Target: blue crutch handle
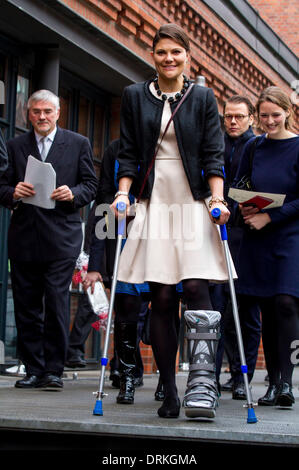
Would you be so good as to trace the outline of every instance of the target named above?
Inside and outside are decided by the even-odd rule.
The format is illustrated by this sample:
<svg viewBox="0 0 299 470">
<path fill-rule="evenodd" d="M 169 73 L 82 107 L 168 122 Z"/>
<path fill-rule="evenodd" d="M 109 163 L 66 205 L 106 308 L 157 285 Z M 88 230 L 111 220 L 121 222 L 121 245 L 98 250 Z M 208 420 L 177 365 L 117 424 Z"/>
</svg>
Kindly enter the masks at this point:
<svg viewBox="0 0 299 470">
<path fill-rule="evenodd" d="M 224 224 L 222 225 L 220 225 L 221 237 L 222 241 L 227 240 L 227 234 L 226 225 Z M 213 218 L 217 219 L 219 218 L 221 214 L 221 210 L 218 208 L 214 208 L 211 213 Z"/>
<path fill-rule="evenodd" d="M 118 235 L 123 235 L 125 230 L 126 217 L 122 217 L 118 222 Z M 124 214 L 126 210 L 126 204 L 123 202 L 118 202 L 116 206 L 117 209 L 120 214 Z"/>
</svg>

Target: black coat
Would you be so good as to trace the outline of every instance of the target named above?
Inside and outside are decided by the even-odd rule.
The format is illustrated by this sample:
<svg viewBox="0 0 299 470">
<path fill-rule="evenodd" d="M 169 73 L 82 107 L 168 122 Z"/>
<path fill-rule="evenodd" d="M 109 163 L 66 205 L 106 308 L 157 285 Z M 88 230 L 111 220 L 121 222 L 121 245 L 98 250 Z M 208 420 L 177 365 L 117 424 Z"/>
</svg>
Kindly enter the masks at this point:
<svg viewBox="0 0 299 470">
<path fill-rule="evenodd" d="M 239 167 L 244 147 L 248 140 L 252 138 L 255 135 L 250 126 L 249 129 L 237 138 L 231 138 L 226 132 L 224 136 L 225 142 L 225 172 L 226 176 L 224 188 L 224 195 L 228 202 L 231 214 L 227 224 L 229 248 L 235 265 L 236 271 L 239 272 L 239 258 L 240 246 L 243 234 L 243 219 L 240 214 L 238 206 L 238 203 L 227 197 L 229 189 L 232 185 Z M 238 280 L 235 281 L 235 286 L 238 286 Z"/>
<path fill-rule="evenodd" d="M 212 89 L 195 85 L 174 118 L 174 125 L 178 146 L 193 197 L 196 201 L 210 195 L 207 177 L 214 175 L 223 177 L 224 158 L 223 157 L 224 145 L 217 105 Z M 159 138 L 163 108 L 163 101 L 153 96 L 149 89 L 150 81 L 131 85 L 124 90 L 121 107 L 120 148 L 118 158 L 120 165 L 118 177 L 133 177 L 133 184 L 131 190 L 133 195 L 138 196 L 139 190 L 153 156 Z M 149 177 L 142 196 L 145 199 L 150 197 L 154 181 L 154 168 Z M 172 112 L 175 108 L 176 102 L 171 105 Z"/>
<path fill-rule="evenodd" d="M 9 258 L 21 261 L 50 261 L 68 258 L 78 258 L 82 242 L 82 227 L 79 209 L 92 201 L 96 195 L 97 181 L 93 165 L 92 152 L 88 139 L 76 133 L 58 128 L 54 140 L 47 157 L 46 162 L 51 163 L 56 173 L 56 186 L 68 185 L 75 197 L 74 202 L 62 202 L 56 201 L 55 209 L 45 209 L 21 202 L 16 205 L 13 199 L 14 189 L 18 182 L 23 181 L 25 173 L 28 156 L 31 155 L 40 160 L 41 159 L 33 130 L 8 142 L 7 146 L 9 158 L 9 165 L 7 170 L 0 178 L 0 204 L 13 210 L 8 235 L 8 248 Z"/>
<path fill-rule="evenodd" d="M 8 158 L 6 146 L 4 140 L 1 129 L 0 130 L 0 172 L 6 170 L 8 163 Z"/>
<path fill-rule="evenodd" d="M 225 146 L 224 159 L 225 157 L 225 173 L 226 177 L 225 182 L 226 182 L 225 187 L 227 193 L 230 186 L 231 186 L 235 178 L 238 169 L 245 144 L 250 139 L 255 135 L 251 127 L 240 136 L 236 138 L 232 138 L 225 132 L 224 136 Z"/>
<path fill-rule="evenodd" d="M 116 184 L 115 165 L 115 161 L 118 155 L 119 151 L 119 139 L 118 139 L 111 142 L 104 152 L 101 164 L 101 169 L 98 187 L 96 197 L 96 204 L 111 204 L 114 200 L 114 196 L 117 190 Z"/>
<path fill-rule="evenodd" d="M 229 204 L 229 209 L 231 213 L 230 222 L 232 225 L 235 218 L 235 213 L 238 207 L 236 203 L 228 197 L 228 192 L 234 181 L 240 162 L 245 144 L 250 139 L 255 135 L 251 127 L 240 136 L 236 138 L 232 138 L 225 132 L 224 136 L 225 146 L 224 159 L 225 157 L 225 172 L 224 195 L 225 199 L 227 199 Z"/>
<path fill-rule="evenodd" d="M 95 219 L 94 230 L 91 239 L 90 253 L 88 271 L 99 271 L 105 281 L 110 281 L 113 271 L 115 255 L 117 234 L 115 232 L 115 238 L 98 239 L 95 232 L 95 227 L 98 222 L 102 223 L 103 217 L 102 210 L 100 216 L 96 216 Z M 101 169 L 95 204 L 97 206 L 102 204 L 109 205 L 113 202 L 115 194 L 117 190 L 116 184 L 115 165 L 116 158 L 119 150 L 119 140 L 114 140 L 109 145 L 104 152 L 101 164 Z"/>
</svg>

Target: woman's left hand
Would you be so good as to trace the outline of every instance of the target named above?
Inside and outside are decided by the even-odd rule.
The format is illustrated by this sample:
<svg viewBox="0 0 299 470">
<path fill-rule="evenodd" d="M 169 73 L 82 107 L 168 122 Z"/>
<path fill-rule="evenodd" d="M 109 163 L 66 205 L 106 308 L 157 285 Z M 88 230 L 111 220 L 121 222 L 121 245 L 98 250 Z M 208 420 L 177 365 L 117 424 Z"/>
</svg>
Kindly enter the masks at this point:
<svg viewBox="0 0 299 470">
<path fill-rule="evenodd" d="M 255 230 L 259 230 L 266 226 L 267 224 L 271 222 L 271 220 L 270 216 L 266 213 L 259 213 L 257 214 L 249 215 L 244 217 L 244 220 L 245 224 L 249 225 L 249 228 Z"/>
<path fill-rule="evenodd" d="M 210 217 L 213 222 L 219 225 L 221 225 L 226 224 L 230 216 L 230 212 L 226 206 L 222 203 L 218 203 L 213 204 L 211 208 L 209 210 Z M 212 214 L 211 213 L 213 209 L 218 208 L 219 208 L 221 212 L 220 217 L 217 219 L 213 218 Z"/>
</svg>

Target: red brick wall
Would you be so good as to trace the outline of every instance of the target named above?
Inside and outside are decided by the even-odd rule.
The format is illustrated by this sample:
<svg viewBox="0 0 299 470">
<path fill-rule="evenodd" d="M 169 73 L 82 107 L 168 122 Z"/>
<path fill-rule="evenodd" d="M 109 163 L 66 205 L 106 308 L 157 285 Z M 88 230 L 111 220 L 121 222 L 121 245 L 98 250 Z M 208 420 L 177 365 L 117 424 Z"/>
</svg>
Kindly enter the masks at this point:
<svg viewBox="0 0 299 470">
<path fill-rule="evenodd" d="M 274 84 L 283 88 L 289 94 L 293 93 L 288 84 L 269 66 L 236 34 L 201 1 L 171 0 L 62 0 L 65 4 L 87 20 L 145 60 L 151 62 L 150 52 L 152 40 L 156 30 L 160 25 L 169 22 L 174 22 L 181 25 L 188 32 L 191 43 L 191 54 L 190 75 L 192 79 L 199 75 L 204 75 L 207 81 L 207 85 L 213 89 L 217 99 L 220 113 L 222 112 L 224 101 L 234 93 L 246 94 L 254 103 L 264 87 Z M 113 138 L 117 137 L 119 124 L 117 113 L 112 121 Z M 285 1 L 270 1 L 260 3 L 284 4 Z M 289 7 L 294 4 L 296 0 L 287 2 Z"/>
<path fill-rule="evenodd" d="M 262 19 L 264 19 L 272 29 L 273 29 L 295 54 L 299 55 L 299 37 L 298 33 L 299 13 L 298 15 L 299 7 L 298 0 L 249 0 L 249 2 L 258 12 Z"/>
<path fill-rule="evenodd" d="M 256 369 L 265 369 L 266 367 L 264 355 L 263 350 L 262 338 L 261 340 L 258 352 L 258 356 L 256 365 Z"/>
<path fill-rule="evenodd" d="M 157 27 L 161 24 L 171 21 L 182 25 L 189 34 L 192 48 L 192 58 L 190 70 L 192 77 L 201 74 L 206 76 L 208 86 L 212 87 L 218 99 L 220 110 L 221 110 L 225 99 L 235 93 L 244 93 L 254 100 L 263 88 L 271 84 L 277 84 L 290 92 L 288 84 L 284 82 L 276 72 L 272 69 L 237 35 L 201 1 L 194 2 L 182 0 L 102 0 L 61 0 L 87 20 L 123 44 L 135 53 L 149 62 L 151 61 L 149 53 L 153 36 Z"/>
</svg>

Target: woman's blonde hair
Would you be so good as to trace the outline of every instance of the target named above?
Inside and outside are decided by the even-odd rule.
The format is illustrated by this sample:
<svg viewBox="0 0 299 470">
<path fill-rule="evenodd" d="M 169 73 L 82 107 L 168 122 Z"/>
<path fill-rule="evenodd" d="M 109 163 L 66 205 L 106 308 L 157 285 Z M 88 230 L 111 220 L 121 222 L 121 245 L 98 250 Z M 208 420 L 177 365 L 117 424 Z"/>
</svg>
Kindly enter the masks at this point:
<svg viewBox="0 0 299 470">
<path fill-rule="evenodd" d="M 283 90 L 276 86 L 271 86 L 263 90 L 256 104 L 256 108 L 258 121 L 258 126 L 261 126 L 259 115 L 260 111 L 260 105 L 264 102 L 270 102 L 282 108 L 285 112 L 289 112 L 289 116 L 286 117 L 285 128 L 288 130 L 292 128 L 294 121 L 294 113 L 291 101 L 287 94 Z"/>
</svg>

